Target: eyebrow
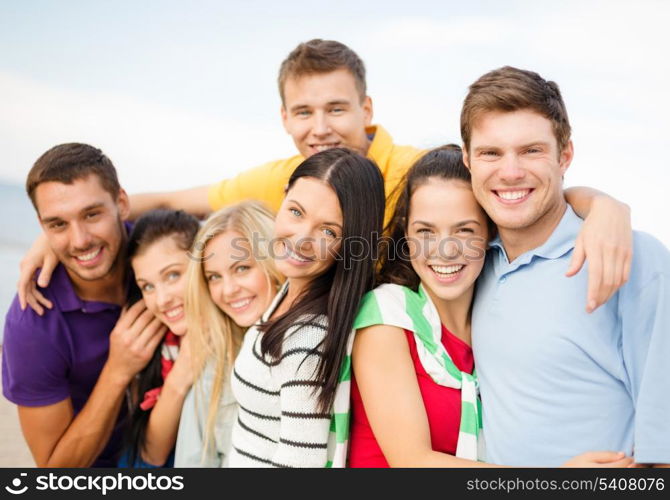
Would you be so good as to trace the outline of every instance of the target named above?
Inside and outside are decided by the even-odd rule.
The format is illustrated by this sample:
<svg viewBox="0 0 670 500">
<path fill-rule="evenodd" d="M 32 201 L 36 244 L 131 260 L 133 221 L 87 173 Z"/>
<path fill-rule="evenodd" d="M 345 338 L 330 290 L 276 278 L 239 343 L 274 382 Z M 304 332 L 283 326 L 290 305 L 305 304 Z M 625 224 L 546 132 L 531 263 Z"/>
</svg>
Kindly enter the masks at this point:
<svg viewBox="0 0 670 500">
<path fill-rule="evenodd" d="M 294 203 L 305 213 L 308 213 L 305 209 L 300 203 L 293 199 L 289 199 L 288 201 Z M 335 226 L 342 230 L 342 225 L 339 224 L 335 222 L 324 221 L 323 224 L 328 225 Z"/>
<path fill-rule="evenodd" d="M 159 271 L 159 274 L 162 274 L 167 270 L 174 266 L 182 264 L 179 262 L 174 262 L 172 263 L 171 263 L 166 266 Z"/>
<path fill-rule="evenodd" d="M 104 206 L 104 202 L 97 202 L 99 203 L 94 203 L 83 208 L 79 213 L 81 214 L 89 211 L 95 209 L 100 208 Z M 54 216 L 49 217 L 41 218 L 42 223 L 46 224 L 57 221 L 64 220 L 60 217 Z"/>
<path fill-rule="evenodd" d="M 435 225 L 426 221 L 418 220 L 413 222 L 412 221 L 412 225 L 417 225 L 417 224 L 426 226 L 431 227 L 435 227 Z"/>
<path fill-rule="evenodd" d="M 350 105 L 350 101 L 341 99 L 337 99 L 335 100 L 329 101 L 325 104 L 328 106 L 337 105 Z M 307 109 L 313 107 L 306 104 L 297 104 L 289 108 L 291 112 L 295 112 L 303 109 Z"/>
<path fill-rule="evenodd" d="M 248 259 L 242 259 L 234 261 L 231 265 L 230 263 L 229 269 L 232 269 L 234 266 L 239 265 L 244 262 L 248 262 Z"/>
<path fill-rule="evenodd" d="M 526 144 L 520 147 L 520 149 L 525 149 L 534 146 L 538 146 L 549 147 L 549 143 L 545 141 L 535 141 Z"/>
<path fill-rule="evenodd" d="M 483 146 L 478 146 L 473 148 L 473 151 L 476 153 L 483 152 L 481 151 L 488 150 L 497 150 L 501 148 L 496 146 L 495 146 L 481 145 Z"/>
<path fill-rule="evenodd" d="M 163 268 L 159 271 L 159 275 L 163 274 L 165 271 L 172 267 L 180 264 L 179 262 L 176 262 L 169 264 Z M 148 280 L 136 275 L 136 281 L 138 282 L 142 281 L 143 282 L 149 282 L 149 280 Z"/>
<path fill-rule="evenodd" d="M 525 149 L 534 146 L 541 146 L 548 147 L 549 143 L 545 141 L 531 141 L 531 142 L 524 144 L 517 149 Z M 498 146 L 481 145 L 473 148 L 474 152 L 478 153 L 485 150 L 498 150 L 502 149 Z"/>
<path fill-rule="evenodd" d="M 349 105 L 350 103 L 350 101 L 342 99 L 337 99 L 335 100 L 329 101 L 328 100 L 327 105 Z"/>
<path fill-rule="evenodd" d="M 458 223 L 453 227 L 460 227 L 473 223 L 477 225 L 481 226 L 480 222 L 476 220 L 473 219 L 462 221 Z"/>
<path fill-rule="evenodd" d="M 481 225 L 477 220 L 472 219 L 459 222 L 452 227 L 461 227 L 471 223 L 477 224 L 477 225 L 481 226 Z M 419 220 L 412 222 L 412 226 L 418 224 L 433 228 L 436 226 L 430 222 Z"/>
</svg>

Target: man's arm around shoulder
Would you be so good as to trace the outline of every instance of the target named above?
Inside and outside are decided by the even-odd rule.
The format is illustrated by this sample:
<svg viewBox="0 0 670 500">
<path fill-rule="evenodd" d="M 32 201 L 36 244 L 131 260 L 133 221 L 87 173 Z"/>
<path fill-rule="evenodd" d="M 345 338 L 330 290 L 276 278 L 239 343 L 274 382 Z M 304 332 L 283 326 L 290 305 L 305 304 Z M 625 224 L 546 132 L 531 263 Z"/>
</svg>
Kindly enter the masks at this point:
<svg viewBox="0 0 670 500">
<path fill-rule="evenodd" d="M 206 185 L 182 190 L 168 192 L 146 193 L 136 194 L 130 196 L 130 219 L 135 220 L 144 213 L 153 209 L 162 208 L 176 210 L 182 210 L 199 217 L 203 218 L 211 212 L 211 208 L 208 199 L 208 194 L 209 186 Z"/>
<path fill-rule="evenodd" d="M 176 210 L 180 209 L 197 216 L 203 218 L 213 211 L 246 200 L 258 200 L 266 204 L 270 209 L 275 210 L 279 207 L 283 198 L 285 186 L 290 176 L 303 159 L 300 155 L 289 158 L 268 162 L 242 172 L 231 178 L 223 180 L 214 184 L 169 192 L 136 194 L 130 196 L 130 202 L 131 208 L 130 219 L 134 220 L 147 211 L 158 208 L 164 208 Z"/>
</svg>

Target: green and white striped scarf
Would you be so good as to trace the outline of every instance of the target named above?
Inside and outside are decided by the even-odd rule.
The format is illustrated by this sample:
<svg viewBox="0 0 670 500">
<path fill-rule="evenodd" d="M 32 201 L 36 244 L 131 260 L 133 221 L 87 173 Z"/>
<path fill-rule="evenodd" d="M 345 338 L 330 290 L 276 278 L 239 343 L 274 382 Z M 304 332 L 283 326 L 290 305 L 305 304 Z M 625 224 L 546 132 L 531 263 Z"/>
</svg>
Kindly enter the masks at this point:
<svg viewBox="0 0 670 500">
<path fill-rule="evenodd" d="M 340 369 L 339 381 L 336 389 L 327 448 L 327 462 L 325 467 L 330 468 L 342 468 L 346 467 L 348 447 L 350 412 L 351 357 L 352 350 L 355 333 L 355 329 L 349 336 L 346 354 Z"/>
<path fill-rule="evenodd" d="M 437 311 L 421 284 L 417 293 L 406 287 L 390 284 L 384 284 L 365 295 L 354 323 L 354 330 L 376 325 L 396 326 L 414 333 L 418 354 L 422 365 L 434 382 L 443 386 L 461 390 L 461 420 L 456 453 L 456 457 L 473 460 L 484 460 L 484 446 L 482 435 L 481 403 L 478 396 L 478 384 L 475 370 L 472 374 L 459 371 L 441 342 L 442 326 Z M 340 381 L 337 388 L 328 444 L 328 462 L 325 467 L 345 467 L 349 432 L 351 364 L 351 355 L 354 337 L 352 332 L 347 345 L 347 355 L 340 370 Z"/>
</svg>

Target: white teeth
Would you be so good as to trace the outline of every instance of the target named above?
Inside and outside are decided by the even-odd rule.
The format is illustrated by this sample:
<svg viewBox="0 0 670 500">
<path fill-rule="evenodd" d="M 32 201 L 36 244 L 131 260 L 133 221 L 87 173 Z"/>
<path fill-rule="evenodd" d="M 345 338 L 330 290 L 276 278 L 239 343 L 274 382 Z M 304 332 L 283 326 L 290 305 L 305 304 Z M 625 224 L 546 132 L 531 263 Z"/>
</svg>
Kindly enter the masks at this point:
<svg viewBox="0 0 670 500">
<path fill-rule="evenodd" d="M 323 144 L 319 145 L 315 145 L 313 146 L 317 151 L 318 152 L 324 151 L 328 149 L 330 149 L 336 146 L 336 144 Z"/>
<path fill-rule="evenodd" d="M 75 257 L 79 260 L 82 261 L 89 261 L 93 259 L 100 253 L 101 249 L 101 247 L 89 253 L 79 256 Z"/>
<path fill-rule="evenodd" d="M 165 312 L 166 317 L 169 319 L 173 319 L 180 315 L 181 314 L 183 310 L 183 306 L 179 306 L 177 307 Z"/>
<path fill-rule="evenodd" d="M 287 248 L 287 252 L 290 257 L 295 260 L 297 260 L 301 262 L 310 262 L 310 259 L 306 259 L 302 257 L 301 257 L 294 252 Z"/>
<path fill-rule="evenodd" d="M 520 199 L 526 196 L 531 190 L 525 189 L 527 190 L 511 191 L 498 191 L 499 197 L 505 200 L 509 200 L 511 201 Z"/>
<path fill-rule="evenodd" d="M 243 308 L 244 307 L 248 305 L 254 299 L 252 298 L 249 298 L 234 302 L 230 302 L 230 306 L 235 309 Z"/>
<path fill-rule="evenodd" d="M 438 274 L 453 274 L 458 272 L 465 266 L 463 265 L 451 265 L 449 266 L 430 266 L 432 270 L 436 272 Z"/>
</svg>

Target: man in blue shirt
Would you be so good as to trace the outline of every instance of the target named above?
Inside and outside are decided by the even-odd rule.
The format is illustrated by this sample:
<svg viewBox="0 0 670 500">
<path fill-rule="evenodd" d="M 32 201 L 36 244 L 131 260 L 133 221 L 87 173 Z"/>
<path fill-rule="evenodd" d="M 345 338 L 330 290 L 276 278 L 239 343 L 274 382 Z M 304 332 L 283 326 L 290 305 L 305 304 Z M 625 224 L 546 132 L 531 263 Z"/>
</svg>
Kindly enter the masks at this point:
<svg viewBox="0 0 670 500">
<path fill-rule="evenodd" d="M 506 67 L 488 73 L 472 85 L 464 103 L 461 118 L 465 162 L 471 170 L 474 195 L 498 227 L 499 235 L 494 241 L 478 289 L 473 315 L 473 345 L 481 388 L 487 460 L 494 463 L 524 466 L 555 466 L 580 453 L 591 450 L 613 450 L 633 454 L 637 463 L 653 464 L 670 463 L 670 376 L 665 368 L 670 357 L 670 252 L 650 234 L 634 233 L 633 263 L 629 281 L 602 307 L 589 315 L 584 309 L 588 275 L 584 269 L 571 279 L 565 275 L 582 222 L 562 198 L 563 177 L 574 157 L 567 114 L 558 86 L 531 72 Z"/>
</svg>

